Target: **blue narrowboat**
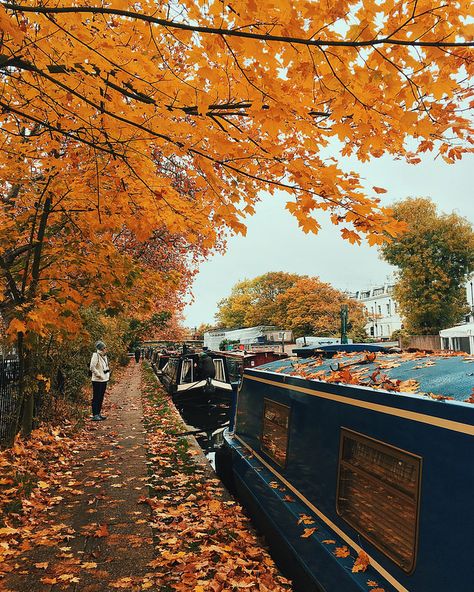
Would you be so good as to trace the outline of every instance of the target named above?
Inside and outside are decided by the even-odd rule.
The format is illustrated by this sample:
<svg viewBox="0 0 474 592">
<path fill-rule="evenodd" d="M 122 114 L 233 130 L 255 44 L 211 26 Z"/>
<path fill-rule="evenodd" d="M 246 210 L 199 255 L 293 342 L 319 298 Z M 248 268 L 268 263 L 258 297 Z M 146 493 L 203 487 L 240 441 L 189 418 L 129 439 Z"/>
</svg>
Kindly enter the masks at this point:
<svg viewBox="0 0 474 592">
<path fill-rule="evenodd" d="M 473 532 L 474 462 L 474 357 L 392 353 L 340 353 L 331 359 L 280 360 L 261 367 L 245 369 L 235 405 L 235 417 L 224 436 L 224 445 L 216 455 L 216 470 L 226 484 L 236 493 L 267 537 L 271 548 L 294 579 L 295 590 L 335 592 L 466 592 L 474 587 Z"/>
</svg>

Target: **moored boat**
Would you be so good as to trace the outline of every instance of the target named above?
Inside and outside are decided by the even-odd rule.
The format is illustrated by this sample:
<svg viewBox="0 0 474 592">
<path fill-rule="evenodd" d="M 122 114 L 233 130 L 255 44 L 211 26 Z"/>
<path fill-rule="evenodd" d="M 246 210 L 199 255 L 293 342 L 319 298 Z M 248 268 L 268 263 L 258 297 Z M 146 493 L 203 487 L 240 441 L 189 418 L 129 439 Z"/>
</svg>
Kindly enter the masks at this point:
<svg viewBox="0 0 474 592">
<path fill-rule="evenodd" d="M 212 352 L 207 353 L 201 352 L 190 352 L 182 354 L 171 354 L 163 368 L 159 377 L 165 388 L 172 396 L 175 402 L 201 399 L 205 401 L 215 399 L 229 401 L 232 390 L 230 373 L 225 357 Z"/>
<path fill-rule="evenodd" d="M 219 352 L 219 355 L 225 356 L 233 380 L 239 380 L 242 375 L 245 368 L 260 366 L 274 361 L 288 358 L 288 354 L 282 352 L 278 352 L 270 349 L 261 349 L 257 350 L 235 350 Z"/>
<path fill-rule="evenodd" d="M 224 435 L 224 446 L 216 457 L 217 472 L 236 492 L 267 536 L 272 547 L 295 579 L 295 590 L 337 592 L 384 591 L 438 592 L 469 590 L 474 578 L 472 556 L 472 498 L 474 491 L 474 407 L 471 403 L 474 383 L 474 357 L 410 354 L 370 353 L 338 354 L 331 359 L 283 360 L 252 369 L 246 368 L 237 400 L 235 423 Z"/>
</svg>

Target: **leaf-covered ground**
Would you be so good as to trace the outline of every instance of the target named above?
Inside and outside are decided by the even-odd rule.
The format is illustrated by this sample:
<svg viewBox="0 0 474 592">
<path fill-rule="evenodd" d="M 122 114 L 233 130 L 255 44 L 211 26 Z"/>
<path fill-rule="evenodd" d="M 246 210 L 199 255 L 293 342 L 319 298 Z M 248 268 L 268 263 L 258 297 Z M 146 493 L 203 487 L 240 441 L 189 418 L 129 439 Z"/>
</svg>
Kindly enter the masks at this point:
<svg viewBox="0 0 474 592">
<path fill-rule="evenodd" d="M 241 508 L 226 495 L 219 481 L 209 477 L 209 468 L 199 461 L 200 452 L 190 445 L 189 440 L 176 434 L 183 431 L 183 426 L 167 395 L 158 387 L 154 378 L 148 370 L 143 390 L 152 486 L 153 495 L 143 501 L 151 506 L 153 518 L 152 524 L 157 544 L 157 556 L 151 563 L 162 584 L 162 591 L 219 592 L 245 590 L 252 592 L 278 592 L 291 589 L 290 583 L 278 573 L 271 558 L 255 535 Z"/>
<path fill-rule="evenodd" d="M 190 440 L 174 435 L 185 430 L 178 414 L 150 371 L 132 363 L 106 397 L 108 420 L 100 423 L 87 422 L 82 430 L 45 428 L 35 431 L 29 441 L 18 439 L 12 449 L 0 452 L 0 590 L 11 592 L 80 592 L 126 591 L 179 592 L 233 592 L 241 590 L 259 592 L 292 590 L 289 582 L 280 575 L 237 504 L 231 501 Z"/>
</svg>

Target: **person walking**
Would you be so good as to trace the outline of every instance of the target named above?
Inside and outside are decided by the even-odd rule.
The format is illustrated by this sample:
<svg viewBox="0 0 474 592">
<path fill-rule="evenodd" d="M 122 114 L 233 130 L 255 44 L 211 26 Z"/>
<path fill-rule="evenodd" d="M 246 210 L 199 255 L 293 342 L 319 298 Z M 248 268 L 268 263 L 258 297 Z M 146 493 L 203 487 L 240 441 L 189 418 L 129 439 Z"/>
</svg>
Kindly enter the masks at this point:
<svg viewBox="0 0 474 592">
<path fill-rule="evenodd" d="M 140 360 L 141 354 L 141 349 L 137 347 L 135 350 L 135 358 L 137 364 Z"/>
<path fill-rule="evenodd" d="M 107 385 L 110 375 L 110 371 L 106 351 L 106 346 L 104 342 L 98 341 L 95 345 L 96 350 L 92 355 L 90 363 L 90 368 L 93 394 L 92 399 L 92 421 L 102 421 L 106 419 L 106 417 L 100 414 Z"/>
</svg>

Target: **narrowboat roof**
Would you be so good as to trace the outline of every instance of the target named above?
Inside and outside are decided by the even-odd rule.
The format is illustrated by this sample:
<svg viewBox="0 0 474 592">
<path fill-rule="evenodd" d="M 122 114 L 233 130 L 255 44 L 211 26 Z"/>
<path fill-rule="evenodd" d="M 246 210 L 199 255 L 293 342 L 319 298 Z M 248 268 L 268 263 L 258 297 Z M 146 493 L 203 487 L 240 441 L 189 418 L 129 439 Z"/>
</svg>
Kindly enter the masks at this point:
<svg viewBox="0 0 474 592">
<path fill-rule="evenodd" d="M 289 358 L 264 364 L 253 371 L 274 373 L 316 381 L 364 386 L 375 389 L 410 394 L 425 395 L 438 400 L 452 399 L 474 403 L 474 356 L 466 354 L 458 354 L 438 352 L 428 355 L 422 352 L 406 353 L 381 353 L 372 351 L 370 352 L 338 353 L 331 359 L 316 357 L 299 360 Z"/>
</svg>

